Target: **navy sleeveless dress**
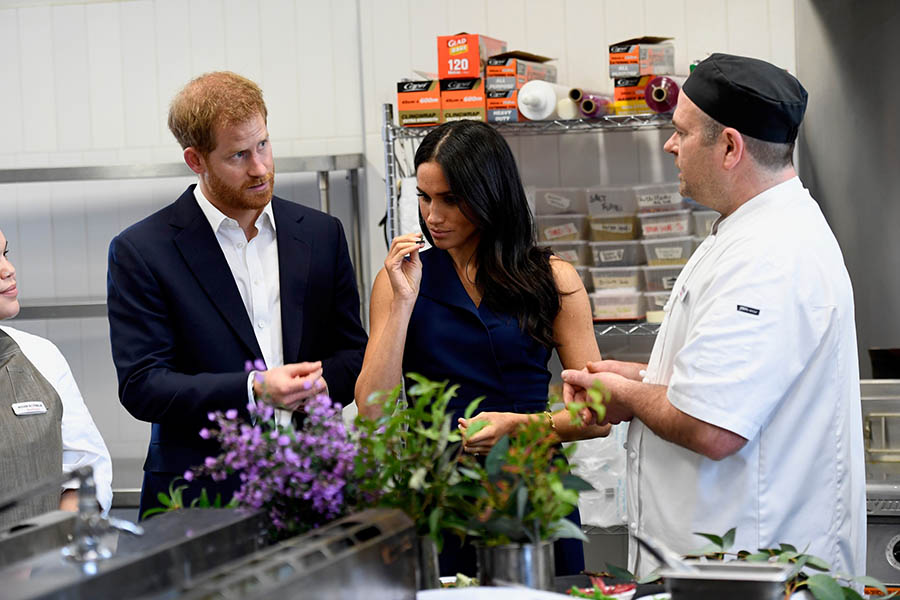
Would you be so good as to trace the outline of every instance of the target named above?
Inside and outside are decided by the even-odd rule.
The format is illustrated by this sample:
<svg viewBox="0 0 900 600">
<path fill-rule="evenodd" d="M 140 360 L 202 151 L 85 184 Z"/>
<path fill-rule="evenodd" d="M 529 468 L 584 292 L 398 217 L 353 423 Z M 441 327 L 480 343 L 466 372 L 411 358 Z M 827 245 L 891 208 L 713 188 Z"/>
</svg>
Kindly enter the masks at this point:
<svg viewBox="0 0 900 600">
<path fill-rule="evenodd" d="M 521 330 L 514 316 L 492 312 L 483 301 L 477 308 L 463 286 L 446 251 L 434 248 L 420 252 L 423 268 L 419 293 L 409 324 L 403 361 L 403 372 L 419 374 L 436 381 L 446 380 L 460 386 L 450 406 L 454 413 L 452 425 L 474 398 L 485 396 L 476 412 L 496 411 L 501 412 L 532 413 L 545 411 L 551 376 L 547 366 L 552 352 Z M 467 545 L 460 548 L 455 537 L 450 536 L 441 555 L 441 575 L 454 575 L 459 572 L 474 576 L 476 572 L 475 549 Z M 580 540 L 566 539 L 555 542 L 556 575 L 578 574 L 584 569 L 583 546 Z M 569 518 L 580 525 L 577 508 Z"/>
</svg>

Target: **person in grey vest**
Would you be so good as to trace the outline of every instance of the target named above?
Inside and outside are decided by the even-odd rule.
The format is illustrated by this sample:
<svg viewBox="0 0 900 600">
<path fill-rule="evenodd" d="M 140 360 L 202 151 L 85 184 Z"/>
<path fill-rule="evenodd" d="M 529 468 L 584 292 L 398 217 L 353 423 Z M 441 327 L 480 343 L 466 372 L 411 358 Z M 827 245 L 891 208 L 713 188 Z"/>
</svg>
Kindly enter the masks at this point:
<svg viewBox="0 0 900 600">
<path fill-rule="evenodd" d="M 85 404 L 66 360 L 54 344 L 48 340 L 7 326 L 0 326 L 0 399 L 10 407 L 0 410 L 0 496 L 4 497 L 46 478 L 86 466 L 92 466 L 96 485 L 97 500 L 104 514 L 108 512 L 112 499 L 112 468 L 109 452 Z M 77 490 L 69 487 L 34 496 L 0 514 L 0 532 L 21 521 L 52 510 L 77 510 Z M 19 312 L 18 291 L 15 268 L 8 258 L 8 241 L 0 230 L 0 320 L 15 317 Z"/>
</svg>

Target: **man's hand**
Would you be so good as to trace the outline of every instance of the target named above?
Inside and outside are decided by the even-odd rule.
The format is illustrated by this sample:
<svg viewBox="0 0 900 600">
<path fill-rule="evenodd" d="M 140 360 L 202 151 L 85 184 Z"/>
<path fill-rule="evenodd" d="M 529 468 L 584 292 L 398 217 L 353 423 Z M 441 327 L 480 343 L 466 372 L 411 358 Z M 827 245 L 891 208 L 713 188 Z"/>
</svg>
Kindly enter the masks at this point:
<svg viewBox="0 0 900 600">
<path fill-rule="evenodd" d="M 609 400 L 605 403 L 606 409 L 606 415 L 603 421 L 598 423 L 596 413 L 586 408 L 582 410 L 581 416 L 586 425 L 615 424 L 633 419 L 634 414 L 626 401 L 627 399 L 623 393 L 623 386 L 628 380 L 621 375 L 611 372 L 592 373 L 586 370 L 566 370 L 562 371 L 563 387 L 563 399 L 567 406 L 573 402 L 584 402 L 587 397 L 587 390 L 597 381 L 601 382 L 610 393 Z"/>
<path fill-rule="evenodd" d="M 508 412 L 481 412 L 470 419 L 458 418 L 459 428 L 464 438 L 463 447 L 465 451 L 475 454 L 487 454 L 491 449 L 503 436 L 511 433 L 529 417 L 525 415 Z M 466 436 L 468 428 L 477 421 L 484 421 L 488 423 L 470 437 Z"/>
<path fill-rule="evenodd" d="M 646 371 L 647 365 L 642 363 L 627 362 L 615 360 L 601 360 L 603 361 L 587 362 L 587 371 L 591 373 L 600 373 L 602 372 L 615 373 L 621 376 L 634 381 L 642 382 Z"/>
<path fill-rule="evenodd" d="M 312 362 L 294 363 L 273 368 L 259 373 L 262 377 L 262 381 L 255 379 L 253 383 L 255 397 L 264 401 L 274 407 L 294 411 L 301 407 L 306 400 L 326 391 L 327 385 L 322 375 L 321 361 Z"/>
</svg>

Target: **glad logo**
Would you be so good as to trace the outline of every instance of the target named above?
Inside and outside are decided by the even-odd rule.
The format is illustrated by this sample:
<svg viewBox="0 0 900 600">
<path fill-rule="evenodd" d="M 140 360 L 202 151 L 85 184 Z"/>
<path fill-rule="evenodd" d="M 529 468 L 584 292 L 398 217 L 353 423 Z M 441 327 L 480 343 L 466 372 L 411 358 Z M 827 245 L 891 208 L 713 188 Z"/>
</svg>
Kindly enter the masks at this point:
<svg viewBox="0 0 900 600">
<path fill-rule="evenodd" d="M 462 37 L 460 38 L 453 38 L 449 39 L 447 43 L 448 47 L 453 48 L 459 45 L 467 45 L 467 37 Z"/>
</svg>

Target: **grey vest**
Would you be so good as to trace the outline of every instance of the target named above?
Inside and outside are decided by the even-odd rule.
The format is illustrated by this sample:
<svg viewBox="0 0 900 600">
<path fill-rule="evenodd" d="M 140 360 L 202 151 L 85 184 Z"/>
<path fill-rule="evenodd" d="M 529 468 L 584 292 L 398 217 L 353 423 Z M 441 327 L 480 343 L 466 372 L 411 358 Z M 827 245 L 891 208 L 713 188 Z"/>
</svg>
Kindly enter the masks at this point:
<svg viewBox="0 0 900 600">
<path fill-rule="evenodd" d="M 27 358 L 13 339 L 0 329 L 0 497 L 35 484 L 41 479 L 62 473 L 62 452 L 61 423 L 63 407 L 58 394 Z M 61 489 L 35 496 L 12 508 L 0 513 L 0 532 L 21 521 L 46 512 L 58 509 Z M 48 412 L 42 414 L 16 415 L 12 408 L 13 403 L 42 401 Z"/>
</svg>

